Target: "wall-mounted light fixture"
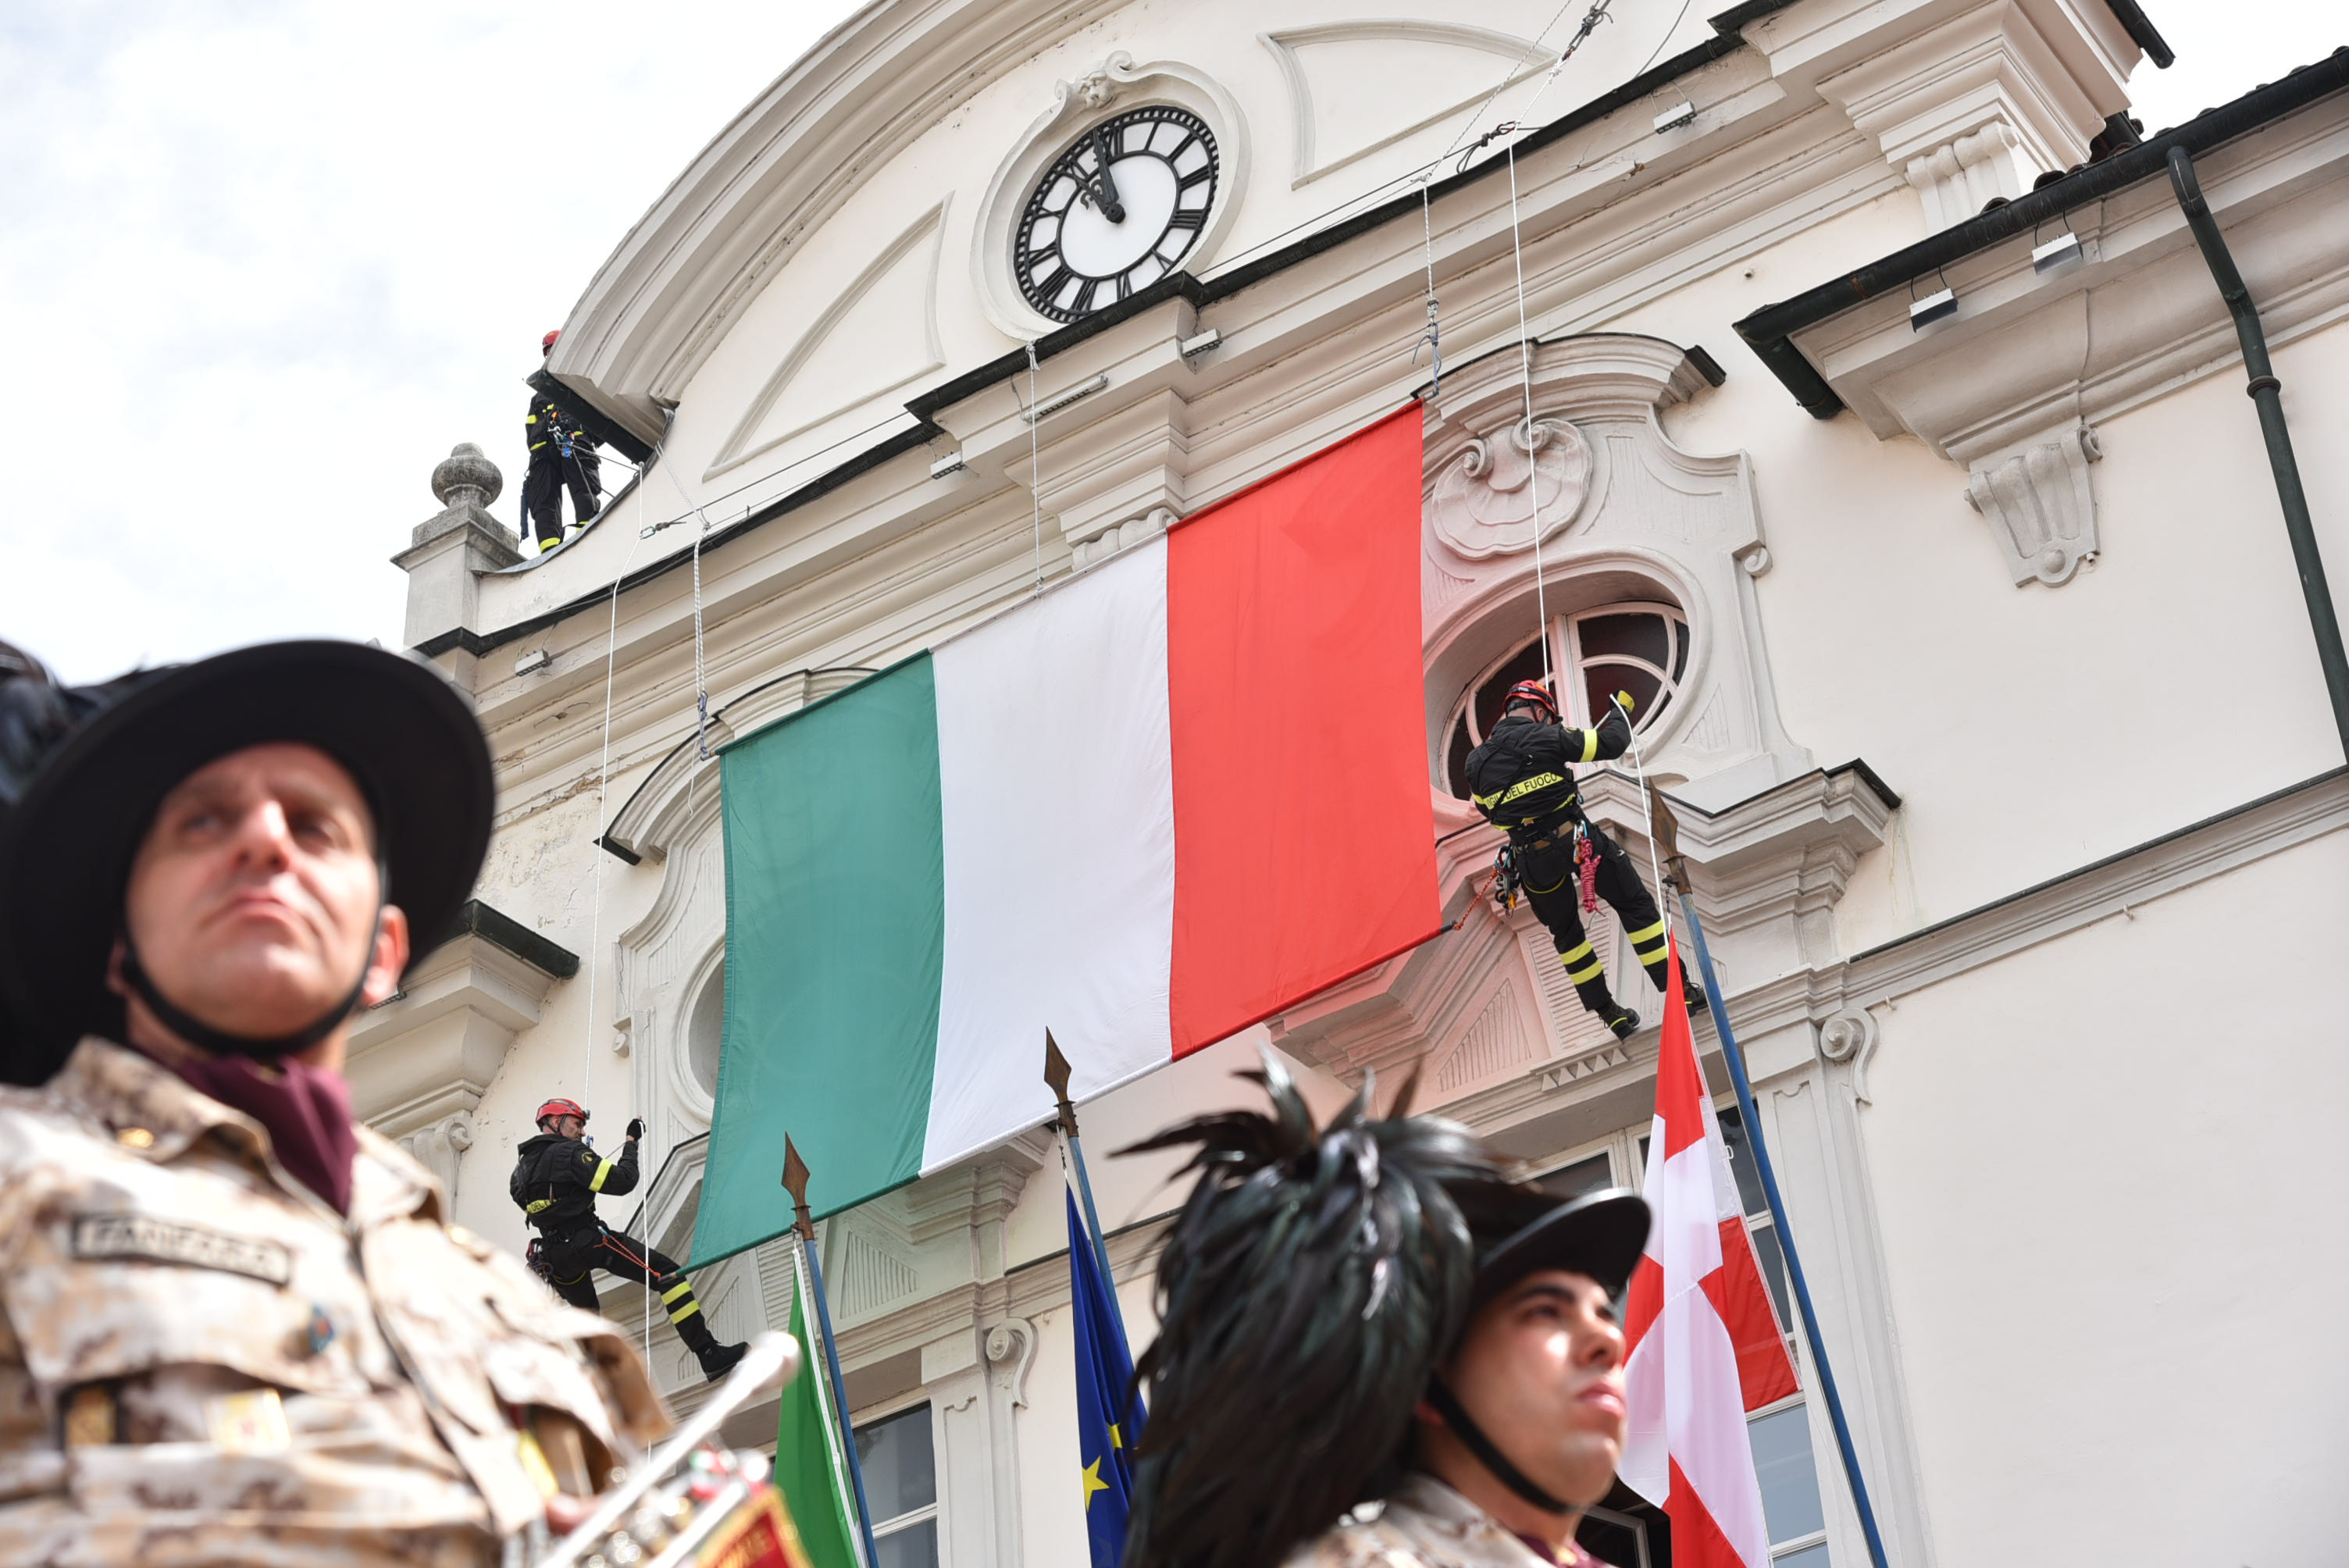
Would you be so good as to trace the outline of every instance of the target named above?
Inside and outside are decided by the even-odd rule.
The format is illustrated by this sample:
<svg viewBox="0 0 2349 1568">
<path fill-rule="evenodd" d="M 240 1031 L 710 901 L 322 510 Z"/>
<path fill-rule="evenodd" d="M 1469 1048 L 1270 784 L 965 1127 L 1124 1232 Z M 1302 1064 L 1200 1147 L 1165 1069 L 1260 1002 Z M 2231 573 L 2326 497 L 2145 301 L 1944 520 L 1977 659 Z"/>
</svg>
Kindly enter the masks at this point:
<svg viewBox="0 0 2349 1568">
<path fill-rule="evenodd" d="M 543 646 L 526 652 L 519 656 L 514 666 L 514 673 L 518 677 L 544 671 L 551 666 L 552 659 L 551 653 Z"/>
<path fill-rule="evenodd" d="M 1952 289 L 1945 286 L 1935 293 L 1912 302 L 1909 313 L 1912 330 L 1919 330 L 1955 315 L 1957 309 L 1957 298 Z"/>
<path fill-rule="evenodd" d="M 958 449 L 934 460 L 930 467 L 930 476 L 934 480 L 945 479 L 958 472 L 964 471 L 967 466 L 963 452 Z"/>
<path fill-rule="evenodd" d="M 1656 117 L 1653 123 L 1655 131 L 1659 134 L 1692 123 L 1696 117 L 1697 110 L 1692 102 L 1683 101 L 1670 108 Z"/>
<path fill-rule="evenodd" d="M 1179 356 L 1187 362 L 1220 346 L 1222 339 L 1219 330 L 1211 327 L 1204 330 L 1195 335 L 1179 341 L 1177 346 Z"/>
<path fill-rule="evenodd" d="M 1033 409 L 1025 411 L 1029 422 L 1035 423 L 1108 387 L 1110 383 L 1106 374 L 1099 374 L 1089 380 L 1040 404 Z"/>
<path fill-rule="evenodd" d="M 2064 233 L 2033 249 L 2032 257 L 2035 273 L 2044 274 L 2063 269 L 2084 259 L 2083 248 L 2077 235 L 2068 231 Z"/>
</svg>

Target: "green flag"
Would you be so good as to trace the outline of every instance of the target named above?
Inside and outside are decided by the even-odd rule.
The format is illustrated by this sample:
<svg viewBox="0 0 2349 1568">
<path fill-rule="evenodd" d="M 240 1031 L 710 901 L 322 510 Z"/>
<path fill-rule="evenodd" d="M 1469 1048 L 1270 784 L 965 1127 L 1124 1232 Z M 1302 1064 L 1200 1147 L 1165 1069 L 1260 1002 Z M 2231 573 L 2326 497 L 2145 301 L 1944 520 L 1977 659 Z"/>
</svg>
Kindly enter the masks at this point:
<svg viewBox="0 0 2349 1568">
<path fill-rule="evenodd" d="M 825 1351 L 808 1305 L 811 1284 L 802 1252 L 793 1248 L 794 1286 L 789 1331 L 801 1348 L 802 1370 L 782 1390 L 774 1479 L 784 1498 L 813 1568 L 861 1568 L 851 1486 L 828 1376 Z"/>
</svg>

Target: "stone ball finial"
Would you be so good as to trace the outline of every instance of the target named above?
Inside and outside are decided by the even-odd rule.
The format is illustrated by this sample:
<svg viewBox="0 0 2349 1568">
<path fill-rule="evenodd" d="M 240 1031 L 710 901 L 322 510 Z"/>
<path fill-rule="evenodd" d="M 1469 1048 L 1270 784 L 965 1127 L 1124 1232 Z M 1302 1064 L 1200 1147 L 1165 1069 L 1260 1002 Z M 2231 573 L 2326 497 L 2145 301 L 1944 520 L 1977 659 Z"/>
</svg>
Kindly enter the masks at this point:
<svg viewBox="0 0 2349 1568">
<path fill-rule="evenodd" d="M 502 489 L 502 473 L 475 443 L 461 443 L 454 447 L 450 457 L 439 464 L 432 472 L 430 483 L 433 494 L 446 507 L 456 507 L 467 504 L 485 508 L 498 498 Z"/>
</svg>

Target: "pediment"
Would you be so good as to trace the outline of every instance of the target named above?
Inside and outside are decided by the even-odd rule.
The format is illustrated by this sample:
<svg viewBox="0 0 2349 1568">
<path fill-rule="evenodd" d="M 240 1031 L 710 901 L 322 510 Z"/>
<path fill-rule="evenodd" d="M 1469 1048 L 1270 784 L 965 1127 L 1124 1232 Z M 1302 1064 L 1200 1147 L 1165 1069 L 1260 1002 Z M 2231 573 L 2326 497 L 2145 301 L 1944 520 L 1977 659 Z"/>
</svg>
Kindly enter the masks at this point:
<svg viewBox="0 0 2349 1568">
<path fill-rule="evenodd" d="M 922 378 L 946 364 L 937 317 L 938 272 L 947 204 L 941 201 L 883 246 L 786 351 L 703 477 L 714 477 Z"/>
<path fill-rule="evenodd" d="M 1279 66 L 1289 92 L 1295 134 L 1294 186 L 1304 185 L 1495 96 L 1495 59 L 1516 66 L 1501 85 L 1509 87 L 1551 67 L 1557 53 L 1526 38 L 1478 26 L 1425 21 L 1370 19 L 1319 25 L 1258 35 Z"/>
</svg>

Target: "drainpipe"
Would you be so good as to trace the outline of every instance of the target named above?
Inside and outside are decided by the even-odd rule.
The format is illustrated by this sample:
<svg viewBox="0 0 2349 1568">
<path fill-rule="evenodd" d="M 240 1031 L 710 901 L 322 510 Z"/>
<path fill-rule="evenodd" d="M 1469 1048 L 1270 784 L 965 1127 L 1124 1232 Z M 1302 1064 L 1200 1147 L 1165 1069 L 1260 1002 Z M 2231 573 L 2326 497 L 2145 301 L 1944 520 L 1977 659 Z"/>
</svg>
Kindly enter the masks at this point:
<svg viewBox="0 0 2349 1568">
<path fill-rule="evenodd" d="M 2272 370 L 2259 315 L 2199 185 L 2191 158 L 2184 148 L 2172 146 L 2167 160 L 2174 190 L 2237 329 L 2248 378 L 2247 389 L 2256 407 L 2344 755 L 2349 757 L 2349 665 L 2280 397 L 2281 384 Z"/>
</svg>

